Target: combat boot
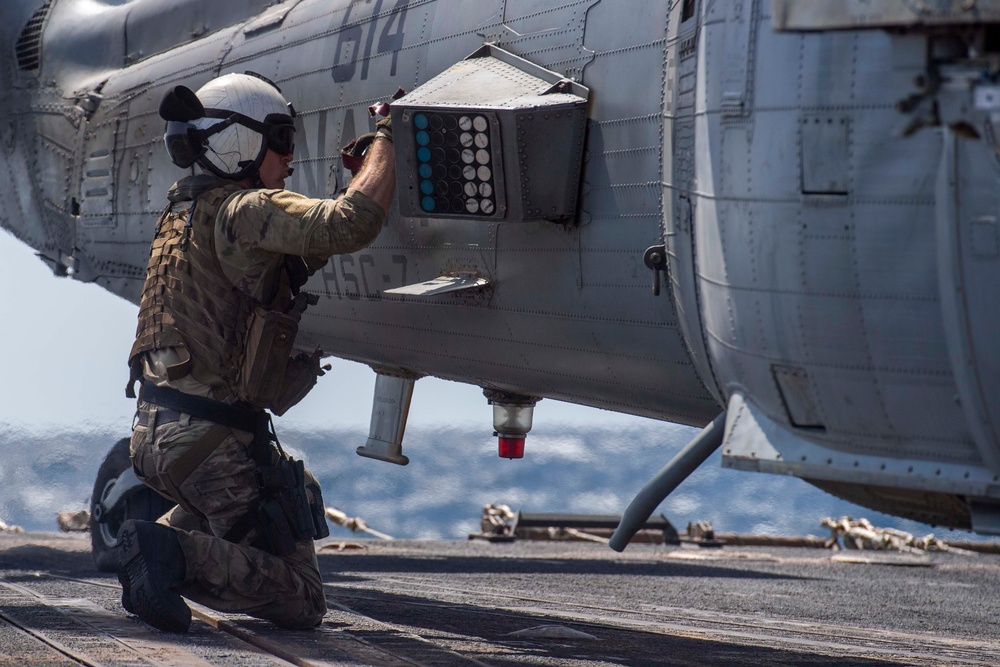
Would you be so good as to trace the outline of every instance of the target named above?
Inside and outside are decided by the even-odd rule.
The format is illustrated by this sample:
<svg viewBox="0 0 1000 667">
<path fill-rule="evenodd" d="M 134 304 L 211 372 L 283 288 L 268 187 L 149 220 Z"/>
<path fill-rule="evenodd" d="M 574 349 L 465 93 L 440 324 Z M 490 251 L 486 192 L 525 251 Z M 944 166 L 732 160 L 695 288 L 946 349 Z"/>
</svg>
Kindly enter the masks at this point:
<svg viewBox="0 0 1000 667">
<path fill-rule="evenodd" d="M 172 589 L 184 580 L 186 569 L 185 559 L 177 535 L 172 529 L 152 522 L 129 520 L 122 524 L 118 534 L 120 563 L 118 577 L 123 589 L 122 603 L 124 608 L 152 626 L 164 631 L 182 633 L 187 631 L 191 621 L 191 613 L 183 598 Z"/>
</svg>

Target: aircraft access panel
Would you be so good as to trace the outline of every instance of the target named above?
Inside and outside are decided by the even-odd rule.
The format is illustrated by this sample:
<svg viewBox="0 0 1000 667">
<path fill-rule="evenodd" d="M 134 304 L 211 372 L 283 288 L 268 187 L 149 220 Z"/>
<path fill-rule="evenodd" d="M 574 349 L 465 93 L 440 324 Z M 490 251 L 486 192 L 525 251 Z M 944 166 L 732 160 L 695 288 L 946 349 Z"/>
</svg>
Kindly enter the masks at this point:
<svg viewBox="0 0 1000 667">
<path fill-rule="evenodd" d="M 400 210 L 402 216 L 432 218 L 460 218 L 470 220 L 537 220 L 570 221 L 575 216 L 582 164 L 589 91 L 584 87 L 489 44 L 392 104 Z"/>
</svg>

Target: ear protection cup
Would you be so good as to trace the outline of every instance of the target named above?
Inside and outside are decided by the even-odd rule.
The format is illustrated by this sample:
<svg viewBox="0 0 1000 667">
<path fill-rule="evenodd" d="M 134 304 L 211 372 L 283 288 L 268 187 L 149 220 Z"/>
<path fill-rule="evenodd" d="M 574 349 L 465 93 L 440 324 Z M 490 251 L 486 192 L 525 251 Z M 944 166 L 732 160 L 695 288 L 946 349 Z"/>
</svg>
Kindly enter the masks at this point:
<svg viewBox="0 0 1000 667">
<path fill-rule="evenodd" d="M 159 114 L 164 120 L 169 121 L 189 122 L 204 116 L 205 112 L 204 106 L 195 93 L 185 86 L 176 86 L 166 93 L 159 106 Z"/>
</svg>

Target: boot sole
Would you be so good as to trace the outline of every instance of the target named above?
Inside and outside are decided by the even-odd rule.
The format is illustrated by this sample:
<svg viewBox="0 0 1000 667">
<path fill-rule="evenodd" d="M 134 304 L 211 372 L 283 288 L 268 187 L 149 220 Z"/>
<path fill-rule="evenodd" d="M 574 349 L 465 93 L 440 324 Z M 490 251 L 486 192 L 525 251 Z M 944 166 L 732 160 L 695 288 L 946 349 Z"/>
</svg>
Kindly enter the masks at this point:
<svg viewBox="0 0 1000 667">
<path fill-rule="evenodd" d="M 182 633 L 187 631 L 191 622 L 190 610 L 179 594 L 161 586 L 150 575 L 146 560 L 142 554 L 139 535 L 135 526 L 126 521 L 119 534 L 119 547 L 121 555 L 121 572 L 118 576 L 123 585 L 123 606 L 148 624 L 165 632 Z M 128 596 L 130 604 L 124 605 L 124 595 Z"/>
</svg>

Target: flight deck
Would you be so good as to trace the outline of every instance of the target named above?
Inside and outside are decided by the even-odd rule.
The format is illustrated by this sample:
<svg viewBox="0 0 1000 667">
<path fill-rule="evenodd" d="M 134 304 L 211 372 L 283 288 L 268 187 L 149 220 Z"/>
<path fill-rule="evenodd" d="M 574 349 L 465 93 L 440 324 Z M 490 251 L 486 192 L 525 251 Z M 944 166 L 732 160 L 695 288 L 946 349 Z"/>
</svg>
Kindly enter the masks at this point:
<svg viewBox="0 0 1000 667">
<path fill-rule="evenodd" d="M 317 545 L 330 610 L 319 629 L 281 632 L 266 622 L 192 605 L 194 621 L 186 636 L 154 631 L 121 608 L 118 579 L 94 568 L 87 534 L 0 533 L 0 665 L 162 665 L 171 666 L 354 665 L 1000 665 L 996 620 L 1000 615 L 1000 556 L 994 554 L 906 553 L 800 548 L 632 544 L 621 555 L 598 543 L 538 542 L 328 540 Z"/>
</svg>

